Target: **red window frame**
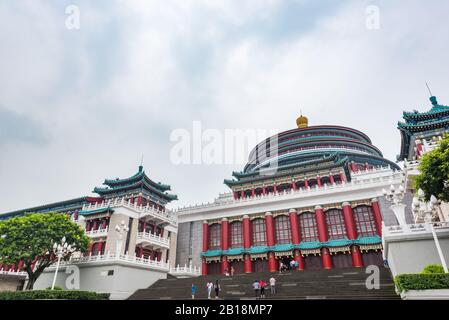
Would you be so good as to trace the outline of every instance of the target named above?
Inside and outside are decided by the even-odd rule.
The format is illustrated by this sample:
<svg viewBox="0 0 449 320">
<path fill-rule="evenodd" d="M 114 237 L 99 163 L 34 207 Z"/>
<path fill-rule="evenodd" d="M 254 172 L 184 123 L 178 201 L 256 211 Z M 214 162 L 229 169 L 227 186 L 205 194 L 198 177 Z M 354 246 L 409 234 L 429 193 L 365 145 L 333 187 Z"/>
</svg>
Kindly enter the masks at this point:
<svg viewBox="0 0 449 320">
<path fill-rule="evenodd" d="M 221 224 L 217 223 L 216 223 L 209 226 L 209 233 L 208 246 L 209 250 L 213 250 L 220 249 L 221 247 Z"/>
<path fill-rule="evenodd" d="M 280 244 L 291 243 L 291 229 L 289 217 L 284 215 L 276 216 L 274 220 L 275 228 L 276 243 Z"/>
<path fill-rule="evenodd" d="M 331 209 L 325 212 L 329 240 L 331 240 L 344 239 L 347 235 L 345 223 L 343 214 L 342 210 L 338 209 Z"/>
<path fill-rule="evenodd" d="M 371 206 L 358 206 L 353 209 L 354 217 L 356 224 L 357 231 L 358 235 L 363 237 L 368 236 L 373 236 L 378 235 L 378 231 L 376 227 L 373 211 Z"/>
<path fill-rule="evenodd" d="M 308 242 L 319 241 L 318 229 L 316 221 L 316 217 L 315 213 L 310 212 L 306 212 L 299 215 L 299 221 L 301 236 L 302 241 L 304 242 Z"/>
<path fill-rule="evenodd" d="M 235 221 L 230 224 L 230 234 L 231 244 L 231 248 L 236 248 L 243 247 L 243 225 L 241 221 Z"/>
<path fill-rule="evenodd" d="M 261 246 L 266 245 L 266 227 L 265 220 L 261 218 L 258 218 L 251 221 L 252 239 L 252 245 L 255 246 Z"/>
</svg>

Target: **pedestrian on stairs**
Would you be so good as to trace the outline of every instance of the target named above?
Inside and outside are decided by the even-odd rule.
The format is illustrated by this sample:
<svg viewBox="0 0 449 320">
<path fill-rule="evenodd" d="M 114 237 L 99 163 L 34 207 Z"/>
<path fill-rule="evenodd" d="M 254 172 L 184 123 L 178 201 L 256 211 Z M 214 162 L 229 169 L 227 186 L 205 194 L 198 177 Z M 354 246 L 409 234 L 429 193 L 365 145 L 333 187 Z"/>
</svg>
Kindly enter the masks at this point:
<svg viewBox="0 0 449 320">
<path fill-rule="evenodd" d="M 259 296 L 260 285 L 258 280 L 255 280 L 252 285 L 255 292 L 255 294 L 256 300 Z"/>
<path fill-rule="evenodd" d="M 265 298 L 265 287 L 267 284 L 262 280 L 261 279 L 259 283 L 260 287 L 260 296 L 261 298 Z"/>
<path fill-rule="evenodd" d="M 216 300 L 217 299 L 219 298 L 219 293 L 221 290 L 221 289 L 218 279 L 217 279 L 214 286 Z"/>
<path fill-rule="evenodd" d="M 276 287 L 276 281 L 274 277 L 272 275 L 271 278 L 269 280 L 271 292 L 271 293 L 273 296 L 276 292 L 275 285 Z"/>
<path fill-rule="evenodd" d="M 231 276 L 234 276 L 235 270 L 233 266 L 231 266 Z"/>
<path fill-rule="evenodd" d="M 212 293 L 213 283 L 210 281 L 209 281 L 206 286 L 207 287 L 208 295 L 208 299 L 211 299 L 211 291 Z"/>
<path fill-rule="evenodd" d="M 192 299 L 195 299 L 195 295 L 196 291 L 197 288 L 195 284 L 192 283 L 191 290 Z"/>
</svg>

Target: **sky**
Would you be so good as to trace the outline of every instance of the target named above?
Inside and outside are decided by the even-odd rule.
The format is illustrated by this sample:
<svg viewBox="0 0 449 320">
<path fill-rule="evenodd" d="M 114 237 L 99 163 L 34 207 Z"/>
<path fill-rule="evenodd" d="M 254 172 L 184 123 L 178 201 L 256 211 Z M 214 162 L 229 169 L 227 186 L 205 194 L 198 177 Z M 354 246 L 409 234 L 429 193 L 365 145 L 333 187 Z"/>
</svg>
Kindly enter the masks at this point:
<svg viewBox="0 0 449 320">
<path fill-rule="evenodd" d="M 396 127 L 404 110 L 428 110 L 430 105 L 426 81 L 441 104 L 449 105 L 449 29 L 447 25 L 449 2 L 444 0 L 423 2 L 418 0 L 396 1 L 239 0 L 121 1 L 71 1 L 5 0 L 0 2 L 0 213 L 87 195 L 106 178 L 127 177 L 137 172 L 142 156 L 146 173 L 154 180 L 171 185 L 179 200 L 171 204 L 172 208 L 211 201 L 220 193 L 229 191 L 222 181 L 243 169 L 243 163 L 174 163 L 171 151 L 176 143 L 171 137 L 175 130 L 193 133 L 194 123 L 200 123 L 203 130 L 251 129 L 267 133 L 260 138 L 268 137 L 270 133 L 293 129 L 300 111 L 309 118 L 309 125 L 332 124 L 352 127 L 367 134 L 388 159 L 395 161 L 400 147 L 400 135 Z"/>
</svg>

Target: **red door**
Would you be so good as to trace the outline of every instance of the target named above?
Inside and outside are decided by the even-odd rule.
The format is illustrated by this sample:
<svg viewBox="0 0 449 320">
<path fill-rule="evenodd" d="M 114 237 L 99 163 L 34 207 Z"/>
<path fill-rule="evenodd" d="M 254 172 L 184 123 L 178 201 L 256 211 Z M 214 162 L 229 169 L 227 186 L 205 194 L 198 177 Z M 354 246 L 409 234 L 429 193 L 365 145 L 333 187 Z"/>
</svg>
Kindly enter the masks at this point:
<svg viewBox="0 0 449 320">
<path fill-rule="evenodd" d="M 254 272 L 268 272 L 268 261 L 260 258 L 257 259 L 253 261 L 253 266 Z"/>
<path fill-rule="evenodd" d="M 369 252 L 362 253 L 362 259 L 365 267 L 366 266 L 373 265 L 382 266 L 384 265 L 383 262 L 382 252 L 368 251 Z"/>
<path fill-rule="evenodd" d="M 221 263 L 219 262 L 210 262 L 208 265 L 208 274 L 211 275 L 217 274 L 221 274 Z"/>
<path fill-rule="evenodd" d="M 317 256 L 311 255 L 309 256 L 305 256 L 304 259 L 305 270 L 318 270 L 322 269 L 322 260 L 321 256 Z"/>
<path fill-rule="evenodd" d="M 233 267 L 234 269 L 234 274 L 240 274 L 244 273 L 244 262 L 241 260 L 234 260 L 230 261 L 230 267 Z"/>
<path fill-rule="evenodd" d="M 334 267 L 337 268 L 348 268 L 352 267 L 352 259 L 351 255 L 347 254 L 338 253 L 332 256 L 332 262 Z"/>
</svg>

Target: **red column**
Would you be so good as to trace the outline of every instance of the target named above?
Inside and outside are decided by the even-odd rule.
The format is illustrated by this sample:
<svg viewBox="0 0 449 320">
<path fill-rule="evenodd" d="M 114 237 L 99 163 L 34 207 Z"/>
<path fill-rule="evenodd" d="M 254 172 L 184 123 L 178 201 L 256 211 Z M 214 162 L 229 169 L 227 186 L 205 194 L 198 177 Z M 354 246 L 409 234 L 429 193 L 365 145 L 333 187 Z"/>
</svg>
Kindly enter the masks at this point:
<svg viewBox="0 0 449 320">
<path fill-rule="evenodd" d="M 357 230 L 352 208 L 348 202 L 344 202 L 343 205 L 343 212 L 344 220 L 348 238 L 349 240 L 353 240 L 357 239 Z"/>
<path fill-rule="evenodd" d="M 224 274 L 225 270 L 228 270 L 229 273 L 229 264 L 226 256 L 222 256 L 221 265 L 221 273 Z"/>
<path fill-rule="evenodd" d="M 245 197 L 245 193 L 243 189 L 241 192 L 241 199 L 244 199 Z"/>
<path fill-rule="evenodd" d="M 292 188 L 293 190 L 297 190 L 297 186 L 295 182 L 293 180 L 292 184 Z"/>
<path fill-rule="evenodd" d="M 374 198 L 374 199 L 371 200 L 372 204 L 372 209 L 374 217 L 376 228 L 379 236 L 382 236 L 382 217 L 379 205 L 378 200 Z"/>
<path fill-rule="evenodd" d="M 237 192 L 233 192 L 234 201 L 235 199 L 236 201 L 238 197 Z"/>
<path fill-rule="evenodd" d="M 243 219 L 242 225 L 243 223 L 243 244 L 245 249 L 246 249 L 250 248 L 251 244 L 250 222 L 249 216 L 248 215 L 244 215 L 242 221 Z M 252 271 L 252 262 L 249 254 L 244 254 L 244 272 L 247 273 L 251 273 Z"/>
<path fill-rule="evenodd" d="M 321 206 L 316 206 L 315 209 L 317 225 L 318 233 L 320 242 L 327 242 L 328 240 L 328 235 L 326 221 L 324 212 Z"/>
<path fill-rule="evenodd" d="M 271 213 L 272 212 L 267 212 L 265 215 L 266 232 L 267 238 L 267 246 L 274 246 L 275 242 L 274 224 L 273 217 Z"/>
<path fill-rule="evenodd" d="M 203 238 L 202 251 L 205 252 L 208 250 L 208 225 L 207 221 L 203 221 Z"/>
<path fill-rule="evenodd" d="M 318 187 L 322 187 L 322 185 L 321 180 L 319 176 L 317 176 L 316 180 L 317 178 L 317 183 Z"/>
<path fill-rule="evenodd" d="M 328 234 L 326 221 L 324 212 L 321 206 L 316 206 L 315 208 L 317 224 L 318 233 L 320 242 L 327 242 L 328 240 Z M 332 267 L 332 262 L 330 254 L 328 248 L 322 248 L 321 251 L 322 260 L 323 268 L 326 269 L 331 269 Z"/>
<path fill-rule="evenodd" d="M 292 242 L 294 244 L 299 244 L 300 242 L 299 223 L 297 213 L 295 209 L 290 209 L 289 212 L 290 224 L 291 228 Z"/>
<path fill-rule="evenodd" d="M 352 208 L 348 202 L 343 202 L 343 212 L 345 224 L 347 235 L 349 240 L 353 240 L 357 239 L 358 235 L 355 221 Z M 363 262 L 360 250 L 358 246 L 355 245 L 351 247 L 352 261 L 354 267 L 363 267 Z"/>
<path fill-rule="evenodd" d="M 222 250 L 228 250 L 229 248 L 229 222 L 227 218 L 223 218 L 221 222 L 221 246 Z"/>
<path fill-rule="evenodd" d="M 304 270 L 304 261 L 302 256 L 299 250 L 295 249 L 297 250 L 294 250 L 294 258 L 297 263 L 298 261 L 298 265 L 297 270 Z"/>
<path fill-rule="evenodd" d="M 329 176 L 331 185 L 335 184 L 334 176 L 332 175 Z"/>
<path fill-rule="evenodd" d="M 352 262 L 354 267 L 363 267 L 363 261 L 361 253 L 359 247 L 356 245 L 355 245 L 351 247 L 352 258 Z"/>
<path fill-rule="evenodd" d="M 322 248 L 321 255 L 322 253 L 322 258 L 323 268 L 326 269 L 332 269 L 332 261 L 328 248 Z"/>
<path fill-rule="evenodd" d="M 273 192 L 276 193 L 277 193 L 277 185 L 274 185 L 273 188 Z"/>
<path fill-rule="evenodd" d="M 267 240 L 267 246 L 274 246 L 275 242 L 274 223 L 272 214 L 268 211 L 265 215 L 266 230 Z M 268 266 L 269 272 L 276 272 L 277 268 L 277 264 L 274 253 L 269 251 L 268 256 Z"/>
<path fill-rule="evenodd" d="M 18 270 L 20 272 L 22 270 L 24 263 L 23 259 L 22 261 L 21 259 L 18 264 L 17 272 Z M 1 270 L 1 265 L 0 268 Z"/>
<path fill-rule="evenodd" d="M 342 183 L 346 181 L 345 176 L 343 173 L 340 173 L 340 179 Z"/>
<path fill-rule="evenodd" d="M 265 195 L 267 194 L 266 189 L 266 187 L 263 187 L 262 190 L 262 194 Z"/>
<path fill-rule="evenodd" d="M 139 195 L 137 201 L 137 206 L 141 206 L 142 204 L 142 195 Z"/>
<path fill-rule="evenodd" d="M 244 254 L 244 272 L 247 273 L 251 273 L 252 271 L 252 262 L 249 254 Z"/>
<path fill-rule="evenodd" d="M 255 196 L 255 189 L 252 189 L 251 192 L 251 197 L 254 198 Z"/>
<path fill-rule="evenodd" d="M 205 258 L 203 256 L 202 261 L 202 275 L 207 275 L 208 273 L 208 265 Z"/>
<path fill-rule="evenodd" d="M 243 217 L 243 238 L 244 248 L 246 249 L 250 248 L 251 244 L 250 222 L 249 216 L 245 215 Z"/>
<path fill-rule="evenodd" d="M 277 270 L 277 263 L 274 252 L 269 252 L 268 255 L 268 268 L 269 272 L 276 272 Z"/>
</svg>

